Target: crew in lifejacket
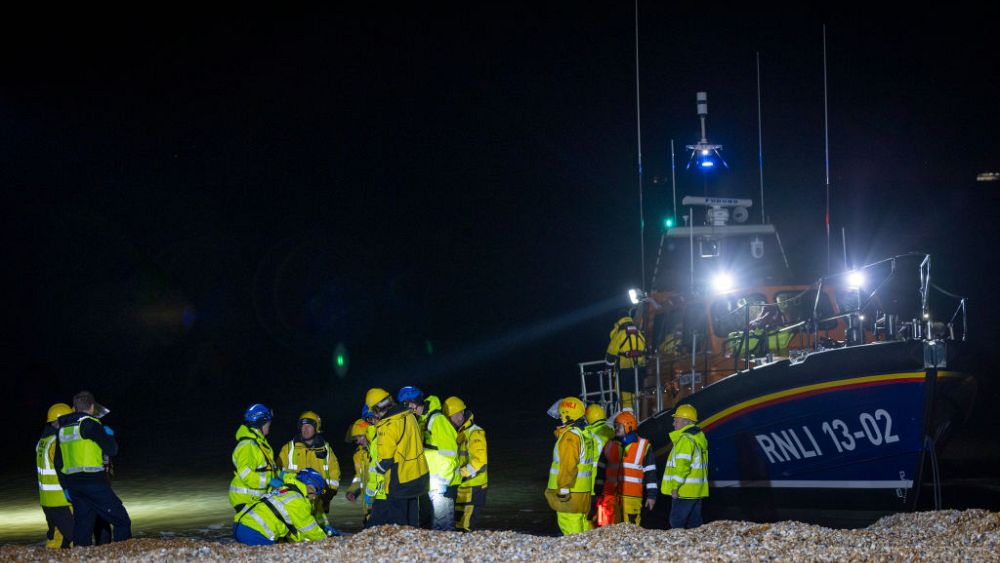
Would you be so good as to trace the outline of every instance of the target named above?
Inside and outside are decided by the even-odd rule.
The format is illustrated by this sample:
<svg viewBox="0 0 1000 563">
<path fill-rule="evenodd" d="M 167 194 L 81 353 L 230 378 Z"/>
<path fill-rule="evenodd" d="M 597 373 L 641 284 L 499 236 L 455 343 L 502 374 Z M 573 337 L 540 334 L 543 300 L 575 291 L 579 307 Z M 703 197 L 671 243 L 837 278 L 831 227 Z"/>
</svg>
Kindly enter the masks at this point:
<svg viewBox="0 0 1000 563">
<path fill-rule="evenodd" d="M 630 369 L 637 365 L 641 367 L 645 365 L 645 358 L 644 354 L 646 346 L 645 338 L 631 316 L 623 316 L 614 325 L 609 335 L 610 339 L 605 358 L 606 363 L 611 366 L 616 366 L 620 369 Z"/>
</svg>

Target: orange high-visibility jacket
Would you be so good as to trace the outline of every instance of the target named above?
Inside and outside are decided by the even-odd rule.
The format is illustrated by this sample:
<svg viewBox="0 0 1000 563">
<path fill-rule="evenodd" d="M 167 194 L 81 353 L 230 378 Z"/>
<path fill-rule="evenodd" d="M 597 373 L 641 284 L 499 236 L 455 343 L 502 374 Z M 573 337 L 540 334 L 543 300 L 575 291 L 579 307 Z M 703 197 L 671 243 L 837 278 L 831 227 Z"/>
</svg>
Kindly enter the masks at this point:
<svg viewBox="0 0 1000 563">
<path fill-rule="evenodd" d="M 603 495 L 636 497 L 655 497 L 657 493 L 655 460 L 650 442 L 641 436 L 624 448 L 624 455 L 622 455 L 622 442 L 617 439 L 610 441 L 605 447 L 598 465 L 599 471 L 596 487 Z"/>
</svg>

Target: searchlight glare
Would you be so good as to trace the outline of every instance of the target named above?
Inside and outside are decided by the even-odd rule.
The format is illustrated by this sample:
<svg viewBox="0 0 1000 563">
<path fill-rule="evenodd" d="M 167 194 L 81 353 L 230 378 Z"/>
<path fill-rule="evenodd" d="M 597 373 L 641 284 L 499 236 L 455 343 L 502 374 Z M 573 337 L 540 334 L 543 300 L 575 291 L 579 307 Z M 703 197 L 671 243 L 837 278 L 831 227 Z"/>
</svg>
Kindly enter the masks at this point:
<svg viewBox="0 0 1000 563">
<path fill-rule="evenodd" d="M 712 288 L 717 293 L 724 293 L 730 291 L 734 286 L 734 281 L 731 275 L 727 273 L 718 273 L 712 280 Z"/>
<path fill-rule="evenodd" d="M 863 272 L 857 271 L 850 271 L 847 276 L 847 284 L 850 289 L 859 289 L 864 287 L 866 281 Z"/>
<path fill-rule="evenodd" d="M 633 288 L 628 290 L 628 294 L 630 301 L 633 305 L 638 305 L 642 300 L 645 296 L 641 290 Z"/>
</svg>

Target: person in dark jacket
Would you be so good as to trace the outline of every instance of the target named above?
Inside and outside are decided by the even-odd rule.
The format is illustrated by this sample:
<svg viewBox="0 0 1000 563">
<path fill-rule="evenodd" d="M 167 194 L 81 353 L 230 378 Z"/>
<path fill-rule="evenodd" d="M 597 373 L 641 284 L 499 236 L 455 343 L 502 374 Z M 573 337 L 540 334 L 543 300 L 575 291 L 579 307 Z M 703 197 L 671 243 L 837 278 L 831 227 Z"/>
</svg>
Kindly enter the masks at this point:
<svg viewBox="0 0 1000 563">
<path fill-rule="evenodd" d="M 74 412 L 59 418 L 58 445 L 54 462 L 60 483 L 73 507 L 75 519 L 73 534 L 74 546 L 90 546 L 93 542 L 95 521 L 99 515 L 112 526 L 112 541 L 121 541 L 131 538 L 131 520 L 121 501 L 112 490 L 105 466 L 105 455 L 110 459 L 119 452 L 112 428 L 103 425 L 98 417 L 100 411 L 107 411 L 96 403 L 93 394 L 88 391 L 81 391 L 73 397 Z"/>
</svg>

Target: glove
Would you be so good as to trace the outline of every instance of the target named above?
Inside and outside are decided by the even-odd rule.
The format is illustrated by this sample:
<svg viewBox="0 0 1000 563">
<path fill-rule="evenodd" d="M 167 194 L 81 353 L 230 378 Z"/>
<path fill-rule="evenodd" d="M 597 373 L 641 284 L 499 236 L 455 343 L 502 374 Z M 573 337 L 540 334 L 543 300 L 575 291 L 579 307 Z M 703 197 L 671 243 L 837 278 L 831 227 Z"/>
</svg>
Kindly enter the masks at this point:
<svg viewBox="0 0 1000 563">
<path fill-rule="evenodd" d="M 336 529 L 329 525 L 327 525 L 322 528 L 328 537 L 341 536 L 341 533 Z"/>
<path fill-rule="evenodd" d="M 459 472 L 461 476 L 461 479 L 463 482 L 468 480 L 473 476 L 467 467 L 462 467 Z"/>
<path fill-rule="evenodd" d="M 373 501 L 373 497 L 371 495 L 365 494 L 363 498 L 365 505 L 370 506 L 373 504 L 372 499 Z"/>
<path fill-rule="evenodd" d="M 350 502 L 354 502 L 357 496 L 353 491 L 348 491 L 345 495 L 346 500 Z"/>
<path fill-rule="evenodd" d="M 71 502 L 72 504 L 72 501 L 70 493 L 65 489 L 63 489 L 64 495 L 65 498 L 67 502 Z"/>
<path fill-rule="evenodd" d="M 114 432 L 112 428 L 108 426 L 103 426 L 104 432 L 109 436 L 114 436 Z"/>
<path fill-rule="evenodd" d="M 285 483 L 280 479 L 276 477 L 274 478 L 270 479 L 269 484 L 271 487 L 276 489 L 282 487 Z"/>
</svg>

